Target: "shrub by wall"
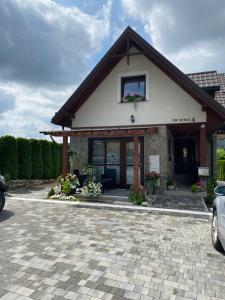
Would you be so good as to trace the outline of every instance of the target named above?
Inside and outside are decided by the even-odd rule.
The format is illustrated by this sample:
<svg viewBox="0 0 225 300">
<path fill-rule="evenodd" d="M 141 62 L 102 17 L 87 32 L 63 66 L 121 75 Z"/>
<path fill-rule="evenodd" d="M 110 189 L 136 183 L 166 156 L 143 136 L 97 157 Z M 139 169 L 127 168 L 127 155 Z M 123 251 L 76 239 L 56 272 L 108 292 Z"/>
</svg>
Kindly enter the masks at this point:
<svg viewBox="0 0 225 300">
<path fill-rule="evenodd" d="M 53 178 L 57 178 L 61 173 L 61 149 L 60 144 L 55 143 L 53 142 L 51 146 L 52 152 L 52 176 Z"/>
<path fill-rule="evenodd" d="M 31 151 L 32 171 L 31 179 L 41 179 L 43 176 L 43 170 L 42 153 L 42 149 L 40 141 L 35 139 L 31 139 L 30 141 Z"/>
<path fill-rule="evenodd" d="M 217 178 L 222 181 L 224 181 L 225 179 L 225 160 L 217 160 Z"/>
<path fill-rule="evenodd" d="M 32 174 L 32 168 L 31 153 L 31 149 L 30 142 L 28 139 L 24 138 L 17 138 L 18 152 L 18 178 L 21 179 L 30 179 Z"/>
<path fill-rule="evenodd" d="M 8 135 L 0 138 L 0 173 L 4 176 L 5 176 L 7 180 L 14 179 L 18 179 L 18 149 L 16 139 L 13 137 Z"/>
<path fill-rule="evenodd" d="M 42 140 L 40 141 L 42 149 L 42 153 L 43 171 L 43 179 L 51 179 L 52 177 L 52 156 L 51 143 L 46 140 Z"/>
<path fill-rule="evenodd" d="M 216 150 L 216 154 L 217 160 L 224 160 L 225 158 L 225 149 L 221 148 L 219 148 Z"/>
</svg>

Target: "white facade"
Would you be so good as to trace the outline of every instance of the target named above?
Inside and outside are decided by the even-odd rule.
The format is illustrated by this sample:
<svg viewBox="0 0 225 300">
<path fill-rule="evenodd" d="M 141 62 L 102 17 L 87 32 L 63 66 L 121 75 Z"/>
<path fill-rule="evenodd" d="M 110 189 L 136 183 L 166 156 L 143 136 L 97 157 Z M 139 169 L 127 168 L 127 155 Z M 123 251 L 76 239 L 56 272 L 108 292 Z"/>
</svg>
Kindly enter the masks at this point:
<svg viewBox="0 0 225 300">
<path fill-rule="evenodd" d="M 130 56 L 130 61 L 128 66 L 126 56 L 122 59 L 102 82 L 76 113 L 75 117 L 72 121 L 72 128 L 114 126 L 147 125 L 174 124 L 200 122 L 206 122 L 206 112 L 202 111 L 201 105 L 181 88 L 157 67 L 152 63 L 143 55 Z M 129 76 L 131 74 L 146 75 L 146 101 L 135 103 L 120 103 L 120 81 L 121 74 Z M 135 119 L 134 123 L 131 122 L 131 114 Z"/>
</svg>

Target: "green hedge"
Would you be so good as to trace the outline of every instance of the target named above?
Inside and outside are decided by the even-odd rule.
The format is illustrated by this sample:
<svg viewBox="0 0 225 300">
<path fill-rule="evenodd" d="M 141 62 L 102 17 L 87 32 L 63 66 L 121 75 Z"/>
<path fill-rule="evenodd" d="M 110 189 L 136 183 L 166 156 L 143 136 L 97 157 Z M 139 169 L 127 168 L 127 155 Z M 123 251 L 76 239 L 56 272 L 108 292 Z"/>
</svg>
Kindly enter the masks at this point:
<svg viewBox="0 0 225 300">
<path fill-rule="evenodd" d="M 224 181 L 225 179 L 225 160 L 217 160 L 217 178 L 222 181 Z"/>
<path fill-rule="evenodd" d="M 34 179 L 42 179 L 43 174 L 43 170 L 42 153 L 42 149 L 40 141 L 35 139 L 31 139 L 30 141 L 31 151 L 32 169 L 32 174 L 31 178 Z"/>
<path fill-rule="evenodd" d="M 60 144 L 50 142 L 46 140 L 19 138 L 16 139 L 12 136 L 0 136 L 0 174 L 5 176 L 7 181 L 17 179 L 48 179 L 57 178 L 61 173 L 61 161 L 62 145 Z"/>
<path fill-rule="evenodd" d="M 59 144 L 53 142 L 51 146 L 52 154 L 52 176 L 53 178 L 57 178 L 61 173 L 61 148 Z"/>
<path fill-rule="evenodd" d="M 21 179 L 30 179 L 32 174 L 32 168 L 31 153 L 31 149 L 30 142 L 28 139 L 24 138 L 17 138 L 18 152 L 18 178 Z"/>
<path fill-rule="evenodd" d="M 42 153 L 43 169 L 43 179 L 52 179 L 52 154 L 51 145 L 52 143 L 46 140 L 41 140 Z"/>
<path fill-rule="evenodd" d="M 13 137 L 8 135 L 0 138 L 0 173 L 5 176 L 7 180 L 14 179 L 18 179 L 18 149 L 16 139 Z"/>
</svg>

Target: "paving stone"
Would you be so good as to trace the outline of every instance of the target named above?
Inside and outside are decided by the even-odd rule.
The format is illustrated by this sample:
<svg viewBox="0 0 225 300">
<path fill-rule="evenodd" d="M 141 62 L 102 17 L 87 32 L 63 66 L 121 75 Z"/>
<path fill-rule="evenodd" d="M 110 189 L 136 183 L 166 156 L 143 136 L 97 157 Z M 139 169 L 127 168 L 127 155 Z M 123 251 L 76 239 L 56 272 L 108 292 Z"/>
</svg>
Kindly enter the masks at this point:
<svg viewBox="0 0 225 300">
<path fill-rule="evenodd" d="M 209 220 L 186 217 L 178 217 L 166 215 L 153 215 L 146 213 L 81 208 L 77 208 L 62 204 L 16 201 L 9 198 L 6 202 L 6 207 L 0 215 L 1 228 L 0 235 L 0 299 L 34 299 L 82 299 L 86 300 L 103 299 L 108 300 L 115 299 L 119 300 L 130 299 L 151 300 L 166 299 L 225 300 L 225 286 L 224 282 L 225 256 L 215 251 L 211 245 L 210 229 L 211 225 Z"/>
<path fill-rule="evenodd" d="M 1 297 L 1 299 L 6 300 L 12 300 L 20 298 L 19 297 L 19 295 L 11 292 L 9 292 L 7 293 Z"/>
</svg>

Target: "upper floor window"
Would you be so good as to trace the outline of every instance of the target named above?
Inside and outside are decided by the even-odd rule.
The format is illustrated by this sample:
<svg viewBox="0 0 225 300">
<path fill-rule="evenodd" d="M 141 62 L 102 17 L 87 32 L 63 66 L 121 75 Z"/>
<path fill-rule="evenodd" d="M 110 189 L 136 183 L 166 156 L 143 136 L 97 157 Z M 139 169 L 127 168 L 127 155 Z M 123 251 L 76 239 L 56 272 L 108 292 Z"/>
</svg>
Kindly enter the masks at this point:
<svg viewBox="0 0 225 300">
<path fill-rule="evenodd" d="M 135 71 L 120 73 L 117 76 L 117 102 L 133 102 L 146 101 L 150 99 L 149 90 L 150 92 L 149 85 L 150 81 L 149 80 L 149 70 L 142 70 L 138 71 Z"/>
<path fill-rule="evenodd" d="M 146 76 L 144 75 L 140 76 L 122 77 L 121 80 L 121 98 L 123 102 L 130 101 L 134 100 L 135 102 L 134 98 L 137 100 L 142 101 L 146 100 Z"/>
</svg>

